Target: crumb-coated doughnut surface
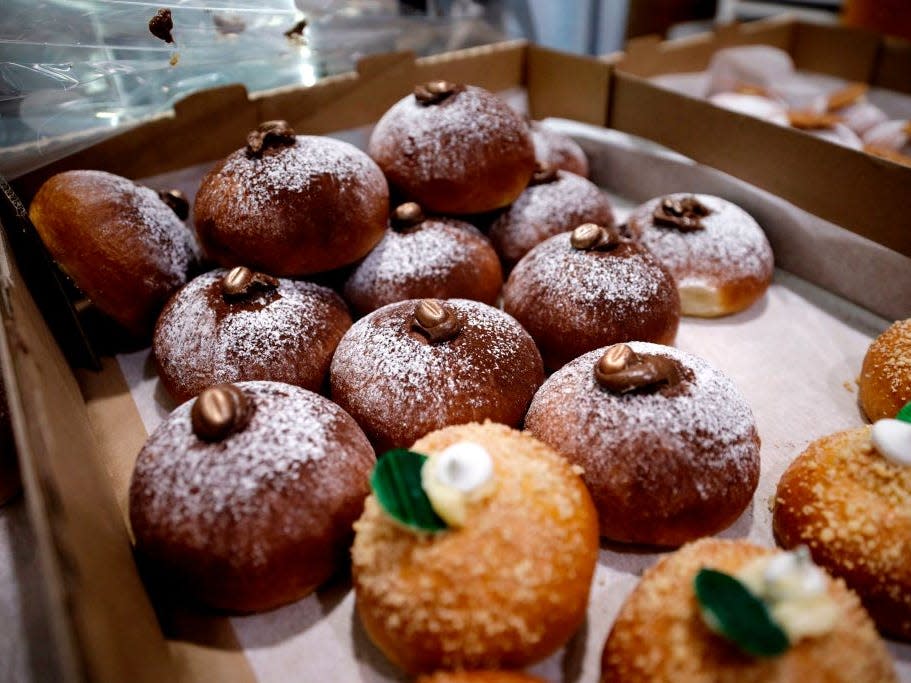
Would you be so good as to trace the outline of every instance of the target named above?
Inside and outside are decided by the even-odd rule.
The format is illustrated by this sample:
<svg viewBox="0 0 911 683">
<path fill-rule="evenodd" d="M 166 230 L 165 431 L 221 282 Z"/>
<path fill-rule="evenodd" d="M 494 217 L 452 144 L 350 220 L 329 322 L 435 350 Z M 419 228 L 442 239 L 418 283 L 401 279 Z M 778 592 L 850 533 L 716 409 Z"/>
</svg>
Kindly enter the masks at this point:
<svg viewBox="0 0 911 683">
<path fill-rule="evenodd" d="M 859 383 L 859 400 L 865 414 L 872 421 L 884 418 L 893 418 L 904 405 L 911 400 L 911 319 L 897 321 L 871 343 L 863 362 Z"/>
<path fill-rule="evenodd" d="M 451 341 L 430 343 L 410 326 L 417 301 L 411 300 L 388 305 L 357 321 L 341 340 L 330 367 L 331 397 L 356 419 L 379 452 L 395 446 L 406 446 L 424 434 L 448 425 L 488 419 L 513 426 L 520 422 L 534 393 L 544 379 L 542 361 L 532 339 L 512 317 L 493 307 L 474 301 L 453 299 L 445 301 L 465 324 L 462 331 Z"/>
<path fill-rule="evenodd" d="M 462 221 L 444 218 L 431 218 L 410 229 L 402 231 L 388 230 L 380 243 L 357 267 L 347 281 L 344 288 L 345 296 L 355 310 L 364 314 L 391 303 L 408 299 L 433 298 L 464 298 L 494 305 L 502 286 L 503 276 L 499 260 L 489 240 L 473 226 Z"/>
<path fill-rule="evenodd" d="M 440 671 L 433 674 L 421 676 L 416 679 L 416 683 L 545 683 L 541 678 L 518 672 L 504 671 L 492 671 L 478 670 L 476 671 Z"/>
<path fill-rule="evenodd" d="M 463 86 L 441 102 L 427 106 L 419 104 L 414 95 L 408 95 L 391 107 L 378 122 L 371 135 L 368 148 L 371 157 L 379 164 L 391 185 L 406 198 L 420 203 L 426 210 L 446 214 L 470 214 L 490 211 L 507 205 L 518 197 L 527 184 L 534 170 L 535 154 L 529 129 L 522 117 L 492 93 L 474 86 Z"/>
<path fill-rule="evenodd" d="M 369 636 L 392 661 L 411 673 L 452 668 L 517 668 L 546 657 L 566 642 L 583 621 L 598 550 L 596 516 L 589 495 L 569 464 L 546 446 L 531 437 L 501 425 L 488 423 L 454 426 L 430 434 L 413 445 L 415 451 L 432 455 L 459 441 L 474 442 L 484 447 L 493 458 L 495 488 L 490 496 L 472 506 L 464 527 L 430 535 L 407 531 L 382 512 L 373 496 L 368 497 L 363 516 L 355 525 L 356 535 L 352 551 L 357 610 Z"/>
<path fill-rule="evenodd" d="M 673 279 L 665 267 L 643 247 L 628 241 L 607 252 L 577 250 L 570 245 L 570 233 L 563 233 L 546 240 L 534 248 L 517 264 L 504 286 L 503 295 L 504 310 L 515 317 L 535 339 L 547 367 L 555 369 L 586 352 L 614 343 L 639 340 L 670 344 L 675 338 L 679 322 L 679 297 Z"/>
<path fill-rule="evenodd" d="M 187 281 L 188 272 L 198 260 L 198 250 L 193 233 L 153 190 L 136 184 L 125 178 L 101 171 L 79 170 L 57 174 L 44 183 L 30 205 L 30 217 L 50 253 L 75 283 L 98 308 L 137 336 L 146 336 L 151 332 L 156 317 L 170 294 Z"/>
<path fill-rule="evenodd" d="M 786 549 L 801 544 L 808 545 L 814 560 L 834 575 L 841 577 L 858 593 L 882 631 L 911 641 L 911 486 L 911 468 L 893 464 L 880 455 L 872 444 L 869 426 L 827 436 L 812 443 L 786 470 L 779 483 L 775 500 L 773 527 L 778 540 Z"/>
<path fill-rule="evenodd" d="M 206 442 L 196 438 L 191 425 L 191 410 L 196 400 L 182 404 L 153 432 L 138 456 L 130 487 L 130 517 L 138 554 L 162 580 L 190 598 L 211 607 L 237 612 L 260 611 L 298 599 L 329 578 L 345 561 L 354 522 L 360 515 L 374 458 L 369 442 L 350 416 L 327 399 L 297 387 L 275 382 L 245 382 L 236 384 L 255 405 L 248 426 L 218 442 Z"/>
<path fill-rule="evenodd" d="M 336 346 L 352 322 L 346 306 L 340 297 L 330 289 L 312 283 L 280 279 L 277 289 L 257 292 L 244 299 L 226 298 L 222 292 L 222 279 L 228 271 L 221 269 L 198 276 L 175 294 L 163 309 L 155 329 L 153 351 L 160 377 L 171 395 L 178 403 L 188 400 L 207 387 L 218 383 L 251 380 L 267 380 L 287 382 L 317 392 L 322 390 Z"/>
<path fill-rule="evenodd" d="M 622 608 L 605 645 L 602 660 L 602 683 L 798 683 L 802 681 L 824 683 L 891 683 L 897 681 L 889 654 L 856 596 L 839 580 L 829 580 L 828 593 L 841 609 L 841 614 L 832 631 L 820 636 L 801 640 L 779 657 L 755 658 L 744 655 L 732 644 L 710 631 L 701 618 L 692 585 L 696 573 L 703 567 L 734 573 L 755 558 L 777 552 L 741 541 L 705 539 L 688 545 L 662 559 L 646 572 Z"/>
<path fill-rule="evenodd" d="M 552 130 L 536 121 L 530 121 L 530 128 L 537 161 L 548 166 L 564 170 L 587 178 L 589 171 L 588 160 L 583 150 L 572 138 Z"/>
<path fill-rule="evenodd" d="M 702 359 L 674 348 L 633 341 L 627 345 L 638 354 L 666 356 L 681 363 L 684 379 L 677 385 L 619 394 L 600 387 L 592 371 L 602 355 L 603 348 L 584 355 L 553 374 L 536 393 L 525 420 L 527 430 L 584 469 L 583 477 L 599 510 L 601 535 L 619 541 L 659 545 L 675 545 L 719 531 L 733 522 L 750 502 L 759 478 L 759 440 L 750 408 L 731 380 Z"/>
<path fill-rule="evenodd" d="M 381 171 L 367 155 L 350 144 L 327 137 L 297 136 L 293 145 L 265 148 L 260 156 L 250 154 L 246 148 L 238 150 L 216 165 L 202 180 L 194 210 L 196 226 L 202 244 L 209 257 L 226 267 L 245 265 L 276 276 L 297 276 L 331 270 L 353 262 L 364 256 L 382 238 L 388 215 L 388 187 Z"/>
<path fill-rule="evenodd" d="M 506 211 L 494 221 L 488 234 L 497 252 L 507 265 L 512 266 L 535 246 L 550 237 L 574 229 L 584 223 L 594 223 L 607 227 L 614 225 L 612 208 L 606 194 L 594 184 L 583 177 L 566 171 L 558 171 L 556 181 L 530 185 Z"/>
<path fill-rule="evenodd" d="M 680 193 L 666 196 L 672 199 L 682 199 L 693 196 L 712 212 L 700 221 L 704 229 L 687 232 L 654 224 L 653 213 L 664 197 L 652 199 L 630 213 L 627 225 L 633 237 L 641 241 L 672 273 L 680 288 L 684 315 L 722 315 L 746 309 L 765 292 L 771 281 L 774 269 L 774 257 L 766 236 L 755 220 L 741 208 L 723 199 L 709 195 Z M 708 296 L 707 291 L 712 293 L 713 305 L 706 311 L 699 311 L 699 295 Z M 691 310 L 688 304 L 688 290 L 693 290 L 694 301 Z"/>
</svg>

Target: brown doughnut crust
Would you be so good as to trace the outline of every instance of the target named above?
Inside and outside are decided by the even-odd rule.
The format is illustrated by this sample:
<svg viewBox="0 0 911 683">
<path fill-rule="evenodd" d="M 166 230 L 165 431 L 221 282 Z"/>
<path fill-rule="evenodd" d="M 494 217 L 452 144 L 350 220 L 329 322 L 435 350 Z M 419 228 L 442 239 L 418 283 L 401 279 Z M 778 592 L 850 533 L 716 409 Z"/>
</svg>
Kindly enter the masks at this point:
<svg viewBox="0 0 911 683">
<path fill-rule="evenodd" d="M 356 534 L 352 552 L 357 611 L 369 636 L 391 661 L 411 674 L 444 668 L 463 669 L 520 668 L 546 657 L 563 645 L 583 622 L 598 551 L 597 518 L 587 490 L 567 462 L 534 438 L 498 424 L 452 426 L 428 435 L 413 445 L 415 451 L 430 455 L 462 440 L 481 444 L 493 458 L 496 487 L 490 496 L 470 507 L 465 527 L 423 536 L 401 527 L 382 511 L 373 496 L 368 497 L 363 515 L 355 526 Z"/>
<path fill-rule="evenodd" d="M 603 354 L 603 348 L 584 355 L 552 375 L 537 392 L 524 422 L 527 430 L 584 470 L 583 478 L 599 511 L 601 535 L 617 541 L 672 547 L 723 530 L 735 521 L 751 501 L 758 482 L 760 466 L 759 439 L 750 408 L 731 380 L 700 358 L 674 348 L 632 341 L 628 346 L 640 355 L 665 356 L 679 363 L 684 378 L 679 384 L 618 394 L 601 387 L 594 378 L 594 368 Z"/>
<path fill-rule="evenodd" d="M 530 121 L 530 126 L 536 159 L 539 163 L 576 174 L 585 178 L 589 176 L 589 167 L 588 160 L 583 150 L 572 138 L 554 131 L 548 128 L 537 121 Z"/>
<path fill-rule="evenodd" d="M 356 419 L 379 452 L 395 447 L 404 447 L 426 433 L 450 425 L 488 419 L 511 426 L 520 424 L 533 395 L 545 378 L 541 358 L 532 339 L 513 318 L 499 310 L 478 302 L 458 299 L 444 301 L 465 325 L 453 340 L 431 343 L 411 326 L 417 300 L 411 300 L 388 305 L 357 321 L 339 343 L 330 368 L 331 397 Z"/>
<path fill-rule="evenodd" d="M 156 326 L 153 341 L 153 352 L 159 375 L 169 394 L 180 404 L 217 383 L 253 380 L 269 380 L 293 384 L 319 393 L 325 385 L 332 356 L 341 338 L 353 322 L 341 297 L 329 289 L 312 283 L 280 279 L 276 290 L 256 292 L 245 298 L 236 299 L 226 298 L 222 291 L 222 279 L 228 271 L 220 269 L 202 275 L 194 279 L 171 298 L 163 310 Z"/>
<path fill-rule="evenodd" d="M 499 671 L 453 671 L 449 672 L 441 671 L 433 674 L 420 676 L 416 679 L 416 683 L 545 683 L 542 679 L 519 672 Z"/>
<path fill-rule="evenodd" d="M 77 170 L 57 174 L 46 181 L 35 196 L 29 210 L 30 218 L 53 258 L 97 308 L 138 338 L 147 338 L 151 333 L 156 317 L 170 294 L 187 281 L 187 274 L 199 258 L 194 234 L 159 197 L 155 191 L 138 185 L 127 179 L 101 171 Z"/>
<path fill-rule="evenodd" d="M 387 111 L 374 128 L 368 146 L 370 155 L 380 166 L 392 187 L 399 191 L 404 198 L 416 201 L 429 211 L 445 214 L 472 214 L 490 211 L 511 204 L 526 187 L 535 167 L 535 154 L 530 132 L 524 120 L 502 100 L 484 89 L 472 86 L 458 86 L 458 91 L 437 104 L 425 106 L 418 104 L 414 95 L 406 96 Z"/>
<path fill-rule="evenodd" d="M 346 563 L 353 523 L 361 513 L 375 456 L 367 440 L 352 418 L 325 398 L 291 385 L 272 382 L 245 382 L 236 384 L 255 405 L 247 427 L 217 442 L 203 442 L 193 434 L 190 415 L 195 399 L 180 406 L 153 432 L 138 456 L 130 487 L 130 519 L 140 561 L 151 570 L 151 575 L 181 597 L 221 610 L 243 613 L 270 609 L 305 596 Z"/>
<path fill-rule="evenodd" d="M 809 546 L 814 561 L 845 581 L 859 596 L 882 632 L 911 641 L 911 473 L 911 468 L 891 464 L 874 449 L 870 436 L 871 427 L 863 427 L 830 435 L 813 442 L 787 469 L 778 485 L 773 518 L 773 528 L 777 539 L 786 549 L 803 543 Z"/>
<path fill-rule="evenodd" d="M 866 416 L 872 421 L 884 418 L 894 418 L 901 408 L 911 400 L 911 319 L 894 322 L 890 327 L 872 342 L 865 356 L 859 381 L 859 402 Z"/>
<path fill-rule="evenodd" d="M 515 266 L 503 289 L 503 309 L 515 317 L 532 336 L 540 349 L 546 367 L 555 369 L 591 350 L 615 343 L 636 340 L 673 344 L 679 323 L 680 305 L 676 287 L 670 273 L 645 248 L 626 240 L 611 251 L 583 251 L 572 248 L 568 232 L 548 239 L 534 248 Z"/>
<path fill-rule="evenodd" d="M 639 584 L 624 604 L 605 645 L 602 658 L 602 683 L 843 683 L 889 683 L 898 681 L 889 654 L 856 596 L 838 578 L 830 581 L 828 594 L 841 606 L 842 614 L 832 631 L 819 637 L 801 639 L 782 655 L 772 658 L 754 658 L 743 654 L 732 644 L 710 631 L 701 618 L 692 585 L 697 572 L 704 566 L 733 574 L 754 558 L 777 552 L 741 541 L 702 539 L 666 556 L 644 574 Z"/>
<path fill-rule="evenodd" d="M 571 230 L 584 223 L 594 223 L 607 227 L 614 226 L 614 217 L 611 205 L 605 193 L 583 177 L 564 171 L 558 171 L 556 180 L 539 184 L 532 184 L 523 193 L 503 214 L 494 221 L 488 234 L 497 252 L 508 267 L 512 267 L 532 248 L 550 237 Z"/>
<path fill-rule="evenodd" d="M 680 293 L 682 315 L 712 318 L 731 314 L 747 309 L 764 294 L 771 282 L 774 270 L 773 253 L 764 232 L 752 217 L 735 204 L 714 196 L 697 194 L 696 198 L 713 212 L 701 220 L 704 230 L 686 232 L 654 224 L 653 213 L 664 197 L 652 199 L 630 213 L 627 224 L 630 232 L 664 264 L 676 279 Z M 695 195 L 680 193 L 666 196 L 678 199 Z"/>
<path fill-rule="evenodd" d="M 388 187 L 380 170 L 366 154 L 349 144 L 327 137 L 297 136 L 294 145 L 266 147 L 260 157 L 253 156 L 244 148 L 236 151 L 220 162 L 202 179 L 194 210 L 196 226 L 204 250 L 211 259 L 226 267 L 245 265 L 272 275 L 292 277 L 327 271 L 355 262 L 369 252 L 382 237 L 388 216 Z"/>
<path fill-rule="evenodd" d="M 409 299 L 432 298 L 466 298 L 494 305 L 502 287 L 503 275 L 499 260 L 489 240 L 473 226 L 465 222 L 443 218 L 430 218 L 405 231 L 388 230 L 380 243 L 356 268 L 344 286 L 345 297 L 359 314 L 365 314 L 391 303 Z"/>
</svg>

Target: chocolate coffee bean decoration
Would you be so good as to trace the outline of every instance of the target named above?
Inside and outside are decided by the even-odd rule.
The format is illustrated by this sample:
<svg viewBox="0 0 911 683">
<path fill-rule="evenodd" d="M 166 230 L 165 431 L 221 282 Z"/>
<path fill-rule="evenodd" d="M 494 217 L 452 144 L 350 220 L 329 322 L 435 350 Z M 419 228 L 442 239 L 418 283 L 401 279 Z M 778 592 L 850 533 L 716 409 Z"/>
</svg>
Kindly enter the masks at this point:
<svg viewBox="0 0 911 683">
<path fill-rule="evenodd" d="M 616 344 L 607 348 L 594 367 L 595 380 L 600 386 L 615 393 L 623 393 L 644 389 L 655 389 L 664 385 L 674 385 L 680 382 L 681 376 L 678 364 L 672 359 L 657 355 L 639 355 L 626 344 Z"/>
<path fill-rule="evenodd" d="M 432 343 L 447 341 L 456 337 L 462 329 L 462 324 L 452 309 L 439 301 L 431 299 L 424 299 L 416 305 L 412 322 L 412 328 L 422 334 Z"/>
<path fill-rule="evenodd" d="M 245 266 L 238 266 L 228 271 L 221 280 L 222 292 L 226 299 L 241 299 L 252 295 L 252 294 L 276 289 L 279 285 L 278 279 L 268 275 L 253 271 Z"/>
<path fill-rule="evenodd" d="M 191 423 L 194 434 L 201 440 L 212 442 L 222 440 L 228 436 L 243 429 L 248 423 L 252 414 L 252 406 L 250 400 L 235 384 L 220 384 L 208 388 L 199 395 L 191 410 Z"/>
</svg>

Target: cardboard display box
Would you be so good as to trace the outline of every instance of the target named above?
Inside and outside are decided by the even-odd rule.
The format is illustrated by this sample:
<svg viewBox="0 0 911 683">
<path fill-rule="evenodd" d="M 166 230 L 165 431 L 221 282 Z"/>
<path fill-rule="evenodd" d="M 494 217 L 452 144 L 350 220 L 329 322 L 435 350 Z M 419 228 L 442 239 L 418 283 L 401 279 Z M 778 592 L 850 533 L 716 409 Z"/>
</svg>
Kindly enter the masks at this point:
<svg viewBox="0 0 911 683">
<path fill-rule="evenodd" d="M 775 190 L 795 204 L 906 255 L 911 255 L 911 232 L 898 204 L 911 186 L 911 170 L 789 131 L 771 131 L 767 125 L 659 90 L 630 71 L 632 63 L 563 55 L 519 41 L 415 60 L 410 54 L 395 54 L 363 59 L 356 72 L 328 79 L 308 88 L 290 88 L 249 97 L 240 86 L 202 92 L 177 104 L 175 111 L 17 180 L 14 188 L 27 201 L 49 175 L 71 168 L 97 168 L 137 179 L 214 160 L 232 151 L 258 121 L 283 117 L 300 133 L 318 134 L 370 124 L 416 83 L 436 78 L 475 83 L 493 90 L 526 88 L 532 117 L 558 116 L 647 136 L 765 188 Z M 232 636 L 219 622 L 188 613 L 171 617 L 167 640 L 133 562 L 127 525 L 115 489 L 128 475 L 121 454 L 138 452 L 144 433 L 142 426 L 110 432 L 98 429 L 98 424 L 134 424 L 137 418 L 124 401 L 125 384 L 113 358 L 101 359 L 102 372 L 73 372 L 23 279 L 7 238 L 0 253 L 0 358 L 7 387 L 29 508 L 43 563 L 43 576 L 51 602 L 50 619 L 65 680 L 73 681 L 247 680 L 248 667 Z M 749 146 L 767 150 L 770 146 L 792 156 L 788 183 L 780 178 L 781 165 L 747 152 Z M 763 35 L 799 36 L 806 30 L 799 24 L 771 24 Z M 806 170 L 813 158 L 817 165 L 841 164 L 826 181 Z M 896 220 L 867 220 L 871 215 L 896 216 Z M 713 135 L 693 135 L 695 129 L 713 130 Z M 179 637 L 180 632 L 194 632 L 192 642 Z M 4 227 L 10 232 L 10 216 L 3 215 Z M 757 136 L 748 144 L 737 136 Z M 899 60 L 890 52 L 884 64 Z"/>
</svg>

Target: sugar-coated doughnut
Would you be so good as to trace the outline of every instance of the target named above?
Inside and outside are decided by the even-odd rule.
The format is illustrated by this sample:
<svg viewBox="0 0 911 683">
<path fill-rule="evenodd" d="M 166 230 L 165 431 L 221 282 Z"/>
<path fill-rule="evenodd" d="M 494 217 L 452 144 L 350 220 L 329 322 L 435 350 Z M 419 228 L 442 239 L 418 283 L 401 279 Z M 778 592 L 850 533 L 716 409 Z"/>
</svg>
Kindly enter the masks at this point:
<svg viewBox="0 0 911 683">
<path fill-rule="evenodd" d="M 138 338 L 146 338 L 150 335 L 157 316 L 170 294 L 185 283 L 198 258 L 198 250 L 193 233 L 155 191 L 138 185 L 125 178 L 101 171 L 76 170 L 57 174 L 43 184 L 30 205 L 30 218 L 53 258 L 97 308 Z"/>
<path fill-rule="evenodd" d="M 678 193 L 650 200 L 634 210 L 628 220 L 629 231 L 665 265 L 675 278 L 680 295 L 682 314 L 691 316 L 712 317 L 728 315 L 748 308 L 764 294 L 772 280 L 774 265 L 773 253 L 764 232 L 752 217 L 733 203 L 711 195 Z"/>
<path fill-rule="evenodd" d="M 200 240 L 208 256 L 224 267 L 247 266 L 271 275 L 293 277 L 331 270 L 354 262 L 366 255 L 381 238 L 386 227 L 388 212 L 388 187 L 381 171 L 367 155 L 350 144 L 327 137 L 295 135 L 285 122 L 273 121 L 262 125 L 248 137 L 248 144 L 217 164 L 203 179 L 196 198 L 195 221 Z"/>
<path fill-rule="evenodd" d="M 571 172 L 583 177 L 588 177 L 589 171 L 588 159 L 580 146 L 571 138 L 555 131 L 537 121 L 530 121 L 530 128 L 537 162 L 545 166 Z"/>
<path fill-rule="evenodd" d="M 504 310 L 515 317 L 535 339 L 547 367 L 555 369 L 586 352 L 614 343 L 632 340 L 642 340 L 668 344 L 673 343 L 679 323 L 680 303 L 676 286 L 670 272 L 644 247 L 620 235 L 619 231 L 592 224 L 585 224 L 572 232 L 551 237 L 530 250 L 514 268 L 504 287 L 503 302 Z"/>
<path fill-rule="evenodd" d="M 489 240 L 471 224 L 450 218 L 425 216 L 418 204 L 409 202 L 401 205 L 393 212 L 391 227 L 377 246 L 354 270 L 344 285 L 344 295 L 358 313 L 365 314 L 391 303 L 409 299 L 432 298 L 463 298 L 494 304 L 502 287 L 503 275 L 498 256 Z"/>
<path fill-rule="evenodd" d="M 702 617 L 693 587 L 694 578 L 702 567 L 733 573 L 758 558 L 776 555 L 776 551 L 741 541 L 706 539 L 687 545 L 662 559 L 646 572 L 622 608 L 604 647 L 601 683 L 691 683 L 711 681 L 727 683 L 780 683 L 784 681 L 824 681 L 828 683 L 893 683 L 898 681 L 889 654 L 857 597 L 838 580 L 827 579 L 824 591 L 839 610 L 839 618 L 830 631 L 818 636 L 800 640 L 780 655 L 771 657 L 754 657 L 744 654 L 734 645 L 709 629 Z"/>
<path fill-rule="evenodd" d="M 330 367 L 331 397 L 357 420 L 379 452 L 397 446 L 406 446 L 422 435 L 448 425 L 488 419 L 512 426 L 518 425 L 544 376 L 541 357 L 532 339 L 516 320 L 496 308 L 477 302 L 461 299 L 439 300 L 404 301 L 383 307 L 356 322 L 341 340 Z"/>
<path fill-rule="evenodd" d="M 866 416 L 872 421 L 882 418 L 893 418 L 903 406 L 911 400 L 911 319 L 895 322 L 872 342 L 864 358 L 859 381 L 859 402 Z"/>
<path fill-rule="evenodd" d="M 773 524 L 776 538 L 786 548 L 805 543 L 816 562 L 844 580 L 857 593 L 882 632 L 911 641 L 911 508 L 911 467 L 891 463 L 874 447 L 869 426 L 830 435 L 813 442 L 792 463 L 779 481 L 775 502 Z M 911 424 L 907 424 L 908 444 L 911 449 Z"/>
<path fill-rule="evenodd" d="M 419 439 L 411 449 L 426 455 L 438 454 L 456 444 L 471 443 L 487 452 L 493 465 L 490 493 L 470 505 L 464 525 L 430 534 L 417 532 L 399 524 L 380 507 L 376 495 L 368 496 L 363 516 L 358 520 L 352 554 L 357 612 L 370 638 L 393 663 L 410 673 L 450 669 L 477 669 L 520 668 L 550 655 L 564 644 L 583 622 L 598 551 L 597 518 L 585 485 L 567 462 L 548 447 L 528 435 L 500 425 L 489 423 L 448 427 Z"/>
<path fill-rule="evenodd" d="M 403 98 L 387 111 L 374 128 L 369 141 L 369 153 L 386 175 L 390 185 L 406 199 L 416 201 L 427 211 L 445 214 L 472 214 L 490 211 L 510 204 L 522 193 L 534 170 L 535 153 L 529 128 L 521 116 L 495 95 L 481 88 L 442 81 L 433 81 L 416 87 L 414 93 Z"/>
<path fill-rule="evenodd" d="M 152 433 L 138 456 L 130 485 L 129 512 L 138 557 L 157 582 L 188 600 L 231 613 L 264 611 L 298 599 L 312 591 L 346 563 L 353 524 L 362 511 L 375 454 L 356 422 L 336 405 L 314 393 L 287 384 L 256 381 L 210 387 L 197 398 L 180 406 Z"/>
<path fill-rule="evenodd" d="M 332 356 L 338 343 L 352 322 L 346 306 L 340 297 L 330 289 L 311 283 L 270 277 L 242 266 L 230 270 L 220 269 L 198 276 L 175 294 L 162 311 L 154 332 L 153 353 L 161 380 L 170 395 L 178 402 L 188 400 L 209 386 L 220 383 L 253 380 L 281 381 L 318 392 L 324 388 Z"/>
<path fill-rule="evenodd" d="M 527 430 L 584 470 L 583 478 L 599 511 L 601 535 L 617 541 L 672 546 L 720 531 L 733 523 L 749 504 L 759 480 L 759 439 L 750 407 L 730 379 L 702 359 L 674 348 L 632 341 L 587 353 L 553 374 L 536 393 L 524 422 Z"/>
<path fill-rule="evenodd" d="M 481 670 L 473 671 L 441 671 L 434 674 L 419 676 L 415 683 L 545 683 L 542 679 L 526 674 L 518 672 Z"/>
</svg>

